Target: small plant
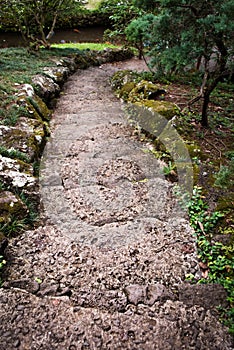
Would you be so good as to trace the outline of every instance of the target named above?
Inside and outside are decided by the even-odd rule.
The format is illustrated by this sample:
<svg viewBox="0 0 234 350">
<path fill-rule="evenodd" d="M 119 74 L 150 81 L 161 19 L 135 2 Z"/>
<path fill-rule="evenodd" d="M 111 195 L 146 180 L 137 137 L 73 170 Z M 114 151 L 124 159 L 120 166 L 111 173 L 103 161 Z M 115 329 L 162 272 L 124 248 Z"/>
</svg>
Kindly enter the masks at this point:
<svg viewBox="0 0 234 350">
<path fill-rule="evenodd" d="M 24 219 L 20 219 L 20 220 L 16 218 L 12 217 L 9 222 L 5 223 L 0 223 L 0 231 L 6 236 L 11 236 L 17 233 L 21 232 L 26 229 L 27 225 L 26 224 L 26 220 Z"/>
<path fill-rule="evenodd" d="M 215 186 L 227 188 L 231 188 L 234 184 L 234 159 L 233 157 L 227 166 L 225 166 L 221 165 L 220 169 L 216 176 Z"/>
<path fill-rule="evenodd" d="M 0 256 L 0 269 L 2 269 L 6 263 L 6 261 L 3 256 Z"/>
<path fill-rule="evenodd" d="M 36 207 L 36 204 L 32 201 L 30 199 L 23 191 L 19 193 L 19 196 L 22 201 L 26 205 L 28 209 L 28 213 L 27 217 L 24 218 L 24 224 L 26 225 L 33 226 L 38 220 L 38 211 Z"/>
<path fill-rule="evenodd" d="M 172 161 L 169 161 L 168 165 L 163 167 L 163 172 L 165 176 L 171 175 L 175 173 L 176 166 L 175 165 Z"/>
</svg>

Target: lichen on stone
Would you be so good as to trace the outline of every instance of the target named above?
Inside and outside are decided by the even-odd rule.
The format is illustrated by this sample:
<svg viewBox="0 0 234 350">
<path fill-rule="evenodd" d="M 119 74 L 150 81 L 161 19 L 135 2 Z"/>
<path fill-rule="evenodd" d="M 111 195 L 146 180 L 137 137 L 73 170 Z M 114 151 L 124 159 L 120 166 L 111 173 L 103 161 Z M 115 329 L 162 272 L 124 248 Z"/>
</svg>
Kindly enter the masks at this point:
<svg viewBox="0 0 234 350">
<path fill-rule="evenodd" d="M 157 113 L 163 116 L 168 120 L 172 119 L 174 116 L 179 114 L 179 107 L 175 104 L 171 102 L 167 101 L 162 101 L 146 100 L 142 100 L 139 102 L 135 102 L 136 105 L 145 107 L 151 111 L 155 113 Z"/>
</svg>

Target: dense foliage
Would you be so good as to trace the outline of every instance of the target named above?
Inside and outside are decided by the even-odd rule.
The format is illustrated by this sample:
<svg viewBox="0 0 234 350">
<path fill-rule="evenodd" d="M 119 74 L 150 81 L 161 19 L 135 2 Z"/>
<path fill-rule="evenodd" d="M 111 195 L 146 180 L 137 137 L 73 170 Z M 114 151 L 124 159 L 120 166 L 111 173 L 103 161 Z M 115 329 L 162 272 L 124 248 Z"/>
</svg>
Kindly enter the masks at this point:
<svg viewBox="0 0 234 350">
<path fill-rule="evenodd" d="M 105 15 L 110 21 L 111 26 L 111 30 L 106 30 L 106 38 L 114 41 L 119 39 L 123 40 L 125 36 L 124 32 L 127 25 L 135 18 L 139 17 L 143 12 L 143 11 L 134 5 L 132 0 L 102 0 L 99 6 L 99 13 Z"/>
<path fill-rule="evenodd" d="M 14 23 L 15 27 L 20 31 L 26 44 L 37 50 L 41 44 L 45 47 L 50 47 L 49 40 L 53 34 L 57 19 L 60 16 L 68 15 L 72 11 L 81 7 L 81 4 L 79 0 L 44 0 L 40 1 L 34 0 L 0 0 L 0 9 L 1 7 L 0 19 L 8 19 L 10 23 Z"/>
<path fill-rule="evenodd" d="M 142 2 L 136 0 L 135 4 L 150 12 L 134 20 L 128 27 L 126 31 L 127 37 L 129 41 L 139 47 L 145 46 L 151 59 L 151 66 L 155 70 L 165 72 L 177 72 L 184 68 L 189 69 L 199 69 L 203 72 L 203 76 L 199 94 L 192 102 L 203 99 L 202 116 L 202 126 L 208 126 L 208 121 L 207 110 L 211 93 L 220 81 L 225 77 L 233 73 L 232 59 L 234 52 L 233 46 L 234 38 L 234 0 L 226 0 L 221 3 L 216 0 L 210 0 L 205 2 L 201 0 L 145 0 Z"/>
</svg>

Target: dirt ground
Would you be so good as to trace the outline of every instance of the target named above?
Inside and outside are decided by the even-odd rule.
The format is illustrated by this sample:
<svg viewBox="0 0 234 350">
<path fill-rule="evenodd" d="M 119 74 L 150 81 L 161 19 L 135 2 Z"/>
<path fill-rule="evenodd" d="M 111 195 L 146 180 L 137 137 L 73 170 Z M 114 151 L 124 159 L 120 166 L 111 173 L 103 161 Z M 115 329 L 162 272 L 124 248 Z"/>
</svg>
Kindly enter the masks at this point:
<svg viewBox="0 0 234 350">
<path fill-rule="evenodd" d="M 42 205 L 41 224 L 36 230 L 26 232 L 10 241 L 6 252 L 8 264 L 5 273 L 5 283 L 0 292 L 0 350 L 26 350 L 132 349 L 184 350 L 232 350 L 233 345 L 227 329 L 219 321 L 217 305 L 226 306 L 225 291 L 219 285 L 192 285 L 184 280 L 189 273 L 199 276 L 200 272 L 197 258 L 195 240 L 186 216 L 179 207 L 172 193 L 172 185 L 163 177 L 162 164 L 146 151 L 151 145 L 139 141 L 134 129 L 128 124 L 120 102 L 113 95 L 108 78 L 119 69 L 145 69 L 141 61 L 133 59 L 126 62 L 111 64 L 76 72 L 67 82 L 53 116 L 51 137 L 47 144 L 42 161 L 40 178 Z"/>
</svg>

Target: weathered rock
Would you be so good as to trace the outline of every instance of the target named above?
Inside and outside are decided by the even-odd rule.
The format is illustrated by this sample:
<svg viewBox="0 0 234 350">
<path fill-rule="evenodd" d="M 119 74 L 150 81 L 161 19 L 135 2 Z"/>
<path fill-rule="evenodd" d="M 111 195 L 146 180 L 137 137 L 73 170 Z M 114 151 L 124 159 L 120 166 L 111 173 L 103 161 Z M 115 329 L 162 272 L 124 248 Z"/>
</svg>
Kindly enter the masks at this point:
<svg viewBox="0 0 234 350">
<path fill-rule="evenodd" d="M 156 95 L 158 97 L 167 92 L 158 84 L 154 84 L 148 81 L 142 80 L 129 92 L 128 99 L 129 102 L 133 102 L 141 100 L 152 99 L 156 99 Z M 121 90 L 122 91 L 124 90 L 125 86 L 126 85 L 124 85 Z"/>
<path fill-rule="evenodd" d="M 24 279 L 21 279 L 17 280 L 12 280 L 8 282 L 4 282 L 3 287 L 4 288 L 18 288 L 26 291 L 29 293 L 35 294 L 36 293 L 39 291 L 40 287 L 39 283 L 34 280 Z"/>
<path fill-rule="evenodd" d="M 77 68 L 80 69 L 84 69 L 88 68 L 90 64 L 89 63 L 88 59 L 86 55 L 80 54 L 82 55 L 76 55 L 75 58 L 75 63 Z M 91 62 L 91 58 L 89 56 L 89 58 Z"/>
<path fill-rule="evenodd" d="M 227 294 L 225 290 L 221 285 L 217 284 L 197 284 L 195 285 L 187 283 L 179 285 L 179 300 L 190 307 L 195 305 L 199 305 L 208 310 L 210 309 L 214 309 L 219 306 L 226 307 L 228 306 L 227 298 Z"/>
<path fill-rule="evenodd" d="M 126 293 L 128 298 L 128 302 L 133 304 L 136 305 L 141 302 L 142 304 L 145 300 L 146 296 L 146 286 L 140 285 L 134 284 L 136 285 L 131 285 L 126 287 L 125 289 L 125 293 Z"/>
<path fill-rule="evenodd" d="M 70 72 L 69 68 L 65 66 L 59 66 L 55 67 L 47 67 L 43 69 L 44 75 L 50 78 L 56 83 L 60 85 L 61 84 L 63 84 L 68 77 Z"/>
<path fill-rule="evenodd" d="M 145 304 L 152 306 L 155 302 L 160 301 L 165 301 L 169 299 L 171 300 L 175 300 L 175 297 L 172 292 L 171 292 L 163 285 L 159 283 L 158 283 L 154 285 L 148 285 L 147 288 L 147 299 L 145 300 Z"/>
<path fill-rule="evenodd" d="M 51 117 L 51 112 L 48 108 L 44 101 L 38 96 L 36 95 L 33 87 L 29 84 L 23 84 L 18 87 L 19 91 L 16 95 L 18 96 L 18 100 L 17 101 L 18 105 L 25 106 L 26 106 L 31 118 L 36 119 L 43 125 L 43 121 L 49 121 Z"/>
<path fill-rule="evenodd" d="M 32 162 L 38 159 L 44 147 L 45 142 L 45 138 L 47 134 L 47 131 L 43 124 L 37 121 L 38 122 L 34 122 L 24 123 L 24 128 L 3 126 L 0 126 L 1 145 L 5 147 L 6 149 L 11 150 L 15 150 L 20 152 L 24 154 L 26 158 Z"/>
<path fill-rule="evenodd" d="M 60 90 L 60 88 L 58 84 L 53 81 L 54 80 L 41 74 L 39 74 L 35 76 L 32 78 L 33 85 L 34 84 L 37 95 L 43 99 L 48 105 L 50 101 L 59 96 Z"/>
<path fill-rule="evenodd" d="M 41 296 L 53 295 L 57 295 L 56 294 L 59 288 L 59 284 L 49 284 L 45 282 L 44 282 L 40 285 L 40 289 L 37 294 Z"/>
<path fill-rule="evenodd" d="M 133 57 L 134 55 L 133 51 L 129 49 L 113 49 L 105 48 L 101 53 L 101 59 L 103 60 L 103 64 L 105 62 L 110 62 L 121 61 L 129 59 Z"/>
<path fill-rule="evenodd" d="M 91 288 L 87 288 L 86 290 L 82 289 L 75 290 L 72 294 L 71 299 L 76 306 L 87 307 L 93 307 L 91 308 L 97 307 L 108 310 L 109 312 L 113 312 L 117 311 L 121 312 L 125 311 L 127 303 L 127 299 L 126 294 L 118 290 L 103 290 Z"/>
<path fill-rule="evenodd" d="M 162 101 L 146 100 L 142 100 L 139 102 L 135 102 L 136 105 L 140 107 L 142 106 L 145 107 L 151 111 L 155 113 L 157 113 L 163 116 L 167 119 L 169 120 L 179 113 L 179 108 L 174 103 L 167 101 Z"/>
<path fill-rule="evenodd" d="M 154 285 L 136 285 L 138 284 L 126 286 L 124 290 L 127 295 L 128 299 L 128 302 L 133 304 L 136 305 L 140 303 L 152 306 L 156 301 L 164 301 L 168 299 L 174 300 L 175 298 L 173 294 L 166 289 L 164 285 L 158 283 Z"/>
<path fill-rule="evenodd" d="M 33 170 L 32 166 L 23 162 L 19 160 L 11 159 L 6 157 L 2 157 L 0 154 L 0 178 L 3 182 L 4 183 L 10 185 L 10 187 L 21 190 L 24 189 L 29 191 L 34 189 L 37 184 L 37 180 L 33 175 Z"/>
<path fill-rule="evenodd" d="M 124 69 L 126 70 L 122 70 L 115 72 L 115 73 L 111 78 L 111 85 L 114 90 L 121 90 L 121 89 L 125 84 L 130 83 L 134 83 L 135 87 L 140 78 L 139 73 L 136 72 L 129 69 Z"/>
<path fill-rule="evenodd" d="M 27 207 L 18 196 L 15 195 L 8 191 L 4 191 L 0 192 L 0 222 L 4 222 L 7 223 L 10 219 L 12 217 L 16 217 L 19 219 L 23 219 L 28 213 L 28 209 Z"/>
<path fill-rule="evenodd" d="M 65 57 L 58 61 L 57 59 L 55 62 L 57 66 L 64 66 L 68 67 L 69 71 L 69 74 L 75 71 L 77 67 L 76 68 L 75 58 L 73 57 Z"/>
</svg>

